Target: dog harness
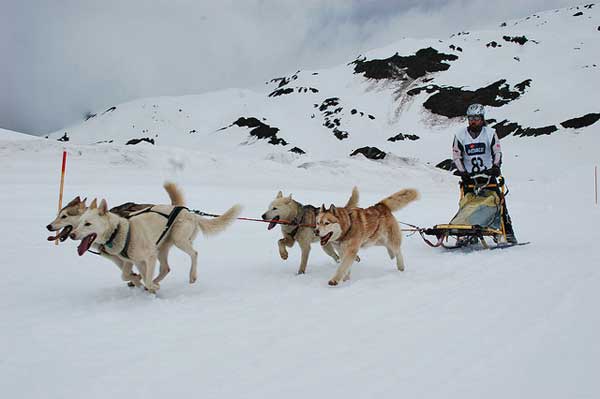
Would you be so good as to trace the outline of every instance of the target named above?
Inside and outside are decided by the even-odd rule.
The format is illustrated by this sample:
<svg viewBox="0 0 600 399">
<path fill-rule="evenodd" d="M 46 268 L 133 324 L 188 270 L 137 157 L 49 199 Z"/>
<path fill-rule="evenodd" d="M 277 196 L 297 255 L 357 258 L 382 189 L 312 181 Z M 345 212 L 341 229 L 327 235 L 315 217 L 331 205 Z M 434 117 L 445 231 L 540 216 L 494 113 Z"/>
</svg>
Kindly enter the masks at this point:
<svg viewBox="0 0 600 399">
<path fill-rule="evenodd" d="M 300 227 L 304 224 L 305 218 L 306 215 L 309 210 L 313 211 L 319 209 L 311 205 L 303 205 L 299 204 L 301 205 L 300 212 L 291 222 L 290 224 L 292 225 L 296 225 L 296 226 L 289 235 L 290 234 L 295 240 L 295 235 L 296 235 Z"/>
<path fill-rule="evenodd" d="M 177 206 L 168 214 L 167 214 L 153 210 L 152 207 L 142 210 L 136 213 L 121 217 L 128 220 L 136 216 L 146 213 L 155 213 L 161 215 L 167 219 L 166 225 L 158 239 L 155 245 L 158 245 L 167 233 L 174 222 L 176 218 L 183 209 L 190 210 L 186 207 L 182 206 Z M 124 247 L 119 254 L 123 257 L 128 258 L 128 248 L 130 241 L 131 236 L 130 229 L 128 229 Z M 111 249 L 113 245 L 112 241 L 115 239 L 119 230 L 120 224 L 115 229 L 111 235 L 110 239 L 103 245 Z"/>
</svg>

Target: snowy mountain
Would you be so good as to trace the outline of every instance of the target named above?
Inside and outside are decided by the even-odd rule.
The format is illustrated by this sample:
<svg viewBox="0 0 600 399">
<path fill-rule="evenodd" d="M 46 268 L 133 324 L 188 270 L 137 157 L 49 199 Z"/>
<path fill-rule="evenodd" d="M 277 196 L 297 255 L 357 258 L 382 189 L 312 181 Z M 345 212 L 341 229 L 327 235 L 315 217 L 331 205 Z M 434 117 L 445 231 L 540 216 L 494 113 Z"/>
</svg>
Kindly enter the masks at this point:
<svg viewBox="0 0 600 399">
<path fill-rule="evenodd" d="M 215 153 L 232 152 L 251 153 L 260 158 L 275 153 L 289 153 L 288 160 L 300 162 L 346 157 L 362 147 L 376 147 L 380 152 L 419 158 L 436 164 L 447 158 L 449 141 L 456 128 L 464 124 L 464 114 L 468 103 L 479 102 L 488 106 L 488 123 L 498 131 L 500 138 L 510 136 L 509 144 L 519 145 L 524 137 L 578 134 L 600 119 L 600 110 L 594 100 L 599 83 L 598 70 L 600 11 L 591 3 L 584 6 L 538 13 L 516 21 L 508 21 L 484 31 L 462 31 L 443 39 L 403 40 L 381 49 L 370 51 L 341 66 L 319 71 L 303 71 L 270 80 L 261 88 L 250 90 L 233 89 L 196 96 L 142 99 L 100 111 L 81 124 L 55 133 L 49 137 L 85 144 L 102 143 L 129 144 L 145 143 L 188 148 L 212 147 Z"/>
<path fill-rule="evenodd" d="M 102 110 L 83 123 L 54 133 L 47 139 L 0 130 L 0 197 L 3 253 L 0 312 L 0 383 L 2 395 L 11 398 L 151 398 L 197 396 L 204 398 L 515 398 L 595 398 L 600 396 L 598 331 L 600 327 L 600 254 L 596 248 L 600 210 L 594 203 L 593 167 L 600 163 L 597 101 L 600 22 L 597 6 L 590 5 L 544 12 L 477 32 L 462 31 L 442 40 L 403 40 L 327 70 L 302 71 L 272 80 L 255 90 L 232 89 L 196 96 L 144 99 Z M 56 246 L 46 240 L 46 225 L 56 216 L 61 153 L 68 152 L 64 203 L 75 196 L 106 198 L 111 207 L 125 202 L 166 203 L 162 182 L 173 179 L 182 187 L 188 207 L 215 214 L 241 202 L 244 217 L 259 218 L 279 189 L 305 204 L 345 203 L 354 184 L 361 190 L 360 205 L 367 206 L 402 188 L 416 187 L 422 198 L 395 214 L 398 220 L 425 227 L 448 222 L 457 210 L 457 177 L 435 166 L 449 156 L 453 133 L 466 123 L 460 115 L 471 100 L 488 104 L 488 120 L 503 135 L 504 171 L 510 191 L 507 200 L 518 238 L 532 244 L 499 251 L 447 251 L 427 247 L 418 236 L 406 232 L 402 245 L 407 269 L 400 273 L 383 248 L 362 249 L 350 280 L 333 289 L 326 284 L 338 266 L 314 244 L 305 275 L 295 275 L 301 255 L 297 246 L 290 248 L 288 261 L 281 260 L 277 249 L 278 229 L 268 231 L 265 223 L 240 220 L 219 236 L 196 238 L 199 276 L 194 286 L 188 283 L 189 257 L 174 248 L 169 257 L 171 270 L 156 296 L 125 285 L 113 264 L 90 253 L 79 258 L 72 240 Z M 349 154 L 368 146 L 376 160 Z"/>
</svg>

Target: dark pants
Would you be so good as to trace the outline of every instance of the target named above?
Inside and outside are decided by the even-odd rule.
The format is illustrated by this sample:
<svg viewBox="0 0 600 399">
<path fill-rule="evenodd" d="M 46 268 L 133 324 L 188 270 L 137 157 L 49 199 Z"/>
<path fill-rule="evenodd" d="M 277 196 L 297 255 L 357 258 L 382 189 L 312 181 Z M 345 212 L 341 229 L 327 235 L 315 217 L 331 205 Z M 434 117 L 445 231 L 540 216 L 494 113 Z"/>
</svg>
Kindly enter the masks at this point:
<svg viewBox="0 0 600 399">
<path fill-rule="evenodd" d="M 511 219 L 508 211 L 506 203 L 506 199 L 503 195 L 498 183 L 497 179 L 495 177 L 491 177 L 489 184 L 494 184 L 497 186 L 493 188 L 488 188 L 488 190 L 491 190 L 497 193 L 497 194 L 502 201 L 503 213 L 503 221 L 505 229 L 506 234 L 514 236 L 514 232 Z M 471 187 L 467 187 L 467 185 L 473 185 L 474 181 L 470 179 L 465 181 L 464 178 L 461 182 L 461 186 L 465 195 L 470 192 L 473 193 L 475 188 Z M 504 184 L 503 182 L 500 184 Z"/>
</svg>

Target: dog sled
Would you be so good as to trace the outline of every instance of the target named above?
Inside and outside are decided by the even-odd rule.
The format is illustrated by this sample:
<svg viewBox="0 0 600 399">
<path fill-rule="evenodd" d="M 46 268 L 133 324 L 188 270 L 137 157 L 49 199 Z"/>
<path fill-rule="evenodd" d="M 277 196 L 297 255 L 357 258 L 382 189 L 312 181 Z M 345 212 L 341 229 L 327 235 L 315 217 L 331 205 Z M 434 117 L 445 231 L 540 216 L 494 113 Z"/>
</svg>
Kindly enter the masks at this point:
<svg viewBox="0 0 600 399">
<path fill-rule="evenodd" d="M 496 181 L 492 181 L 491 176 L 484 174 L 472 175 L 472 182 L 466 183 L 460 181 L 460 195 L 459 210 L 449 223 L 436 225 L 430 228 L 422 228 L 418 230 L 425 243 L 432 247 L 442 247 L 446 249 L 469 248 L 476 249 L 480 243 L 480 248 L 487 249 L 497 249 L 529 244 L 529 242 L 517 243 L 508 243 L 504 219 L 504 203 L 506 194 L 504 178 L 500 176 Z M 425 236 L 434 236 L 435 240 L 431 240 Z"/>
</svg>

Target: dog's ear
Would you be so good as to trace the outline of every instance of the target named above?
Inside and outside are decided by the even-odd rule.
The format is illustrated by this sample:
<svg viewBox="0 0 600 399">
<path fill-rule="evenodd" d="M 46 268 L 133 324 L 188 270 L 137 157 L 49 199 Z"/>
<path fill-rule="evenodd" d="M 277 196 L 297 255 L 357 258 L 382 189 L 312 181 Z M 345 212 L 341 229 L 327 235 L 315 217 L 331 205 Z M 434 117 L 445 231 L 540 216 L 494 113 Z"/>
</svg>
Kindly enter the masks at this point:
<svg viewBox="0 0 600 399">
<path fill-rule="evenodd" d="M 329 211 L 330 210 L 336 217 L 337 215 L 337 209 L 334 204 L 331 204 Z"/>
<path fill-rule="evenodd" d="M 282 198 L 283 196 L 283 195 L 282 191 L 279 191 L 276 197 L 277 198 Z"/>
<path fill-rule="evenodd" d="M 78 196 L 76 197 L 67 204 L 66 207 L 72 206 L 76 205 L 80 203 L 80 197 Z"/>
<path fill-rule="evenodd" d="M 99 213 L 100 215 L 104 215 L 107 213 L 108 209 L 107 203 L 105 199 L 102 199 L 102 200 L 99 207 Z"/>
<path fill-rule="evenodd" d="M 320 209 L 320 212 L 324 212 L 326 211 L 324 203 L 323 203 Z"/>
<path fill-rule="evenodd" d="M 89 207 L 91 209 L 96 209 L 97 207 L 97 200 L 95 197 L 94 199 L 91 203 Z"/>
<path fill-rule="evenodd" d="M 87 198 L 85 198 L 81 201 L 80 201 L 78 205 L 80 210 L 82 211 L 85 210 L 86 206 L 86 204 L 85 204 L 87 200 Z"/>
<path fill-rule="evenodd" d="M 289 200 L 292 200 L 292 194 L 290 193 L 288 197 Z"/>
</svg>

